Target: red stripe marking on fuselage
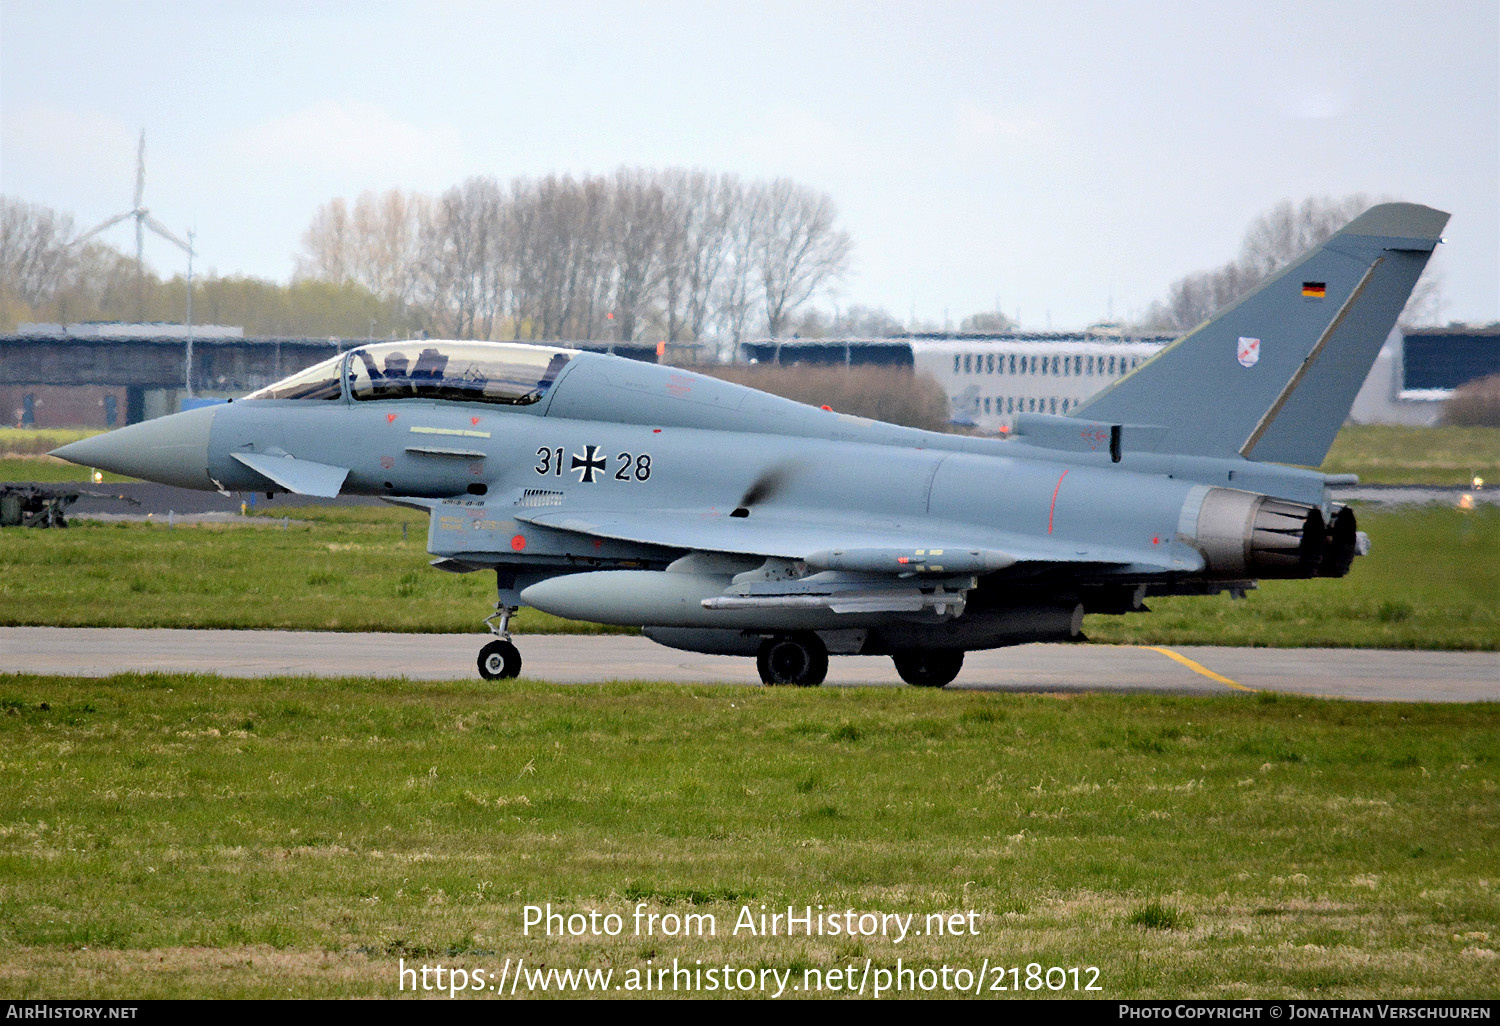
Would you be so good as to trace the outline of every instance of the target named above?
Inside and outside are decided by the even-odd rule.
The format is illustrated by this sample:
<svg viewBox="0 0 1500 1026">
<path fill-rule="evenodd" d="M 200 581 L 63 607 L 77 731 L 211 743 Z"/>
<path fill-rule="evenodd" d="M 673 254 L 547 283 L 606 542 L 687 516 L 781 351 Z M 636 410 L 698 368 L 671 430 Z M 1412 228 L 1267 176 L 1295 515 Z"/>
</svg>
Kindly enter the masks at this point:
<svg viewBox="0 0 1500 1026">
<path fill-rule="evenodd" d="M 1049 511 L 1048 534 L 1053 533 L 1053 522 L 1057 497 L 1062 481 L 1070 471 L 1065 469 L 1060 476 L 1055 486 Z"/>
</svg>

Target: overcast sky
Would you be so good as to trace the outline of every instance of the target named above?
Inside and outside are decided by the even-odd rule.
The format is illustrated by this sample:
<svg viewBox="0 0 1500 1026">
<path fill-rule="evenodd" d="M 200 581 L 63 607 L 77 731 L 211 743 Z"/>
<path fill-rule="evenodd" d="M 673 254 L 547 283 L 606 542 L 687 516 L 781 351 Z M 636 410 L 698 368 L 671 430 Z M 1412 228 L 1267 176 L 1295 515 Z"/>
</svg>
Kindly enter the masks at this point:
<svg viewBox="0 0 1500 1026">
<path fill-rule="evenodd" d="M 1453 213 L 1440 259 L 1446 320 L 1500 320 L 1500 6 L 1489 0 L 1418 2 L 970 2 L 966 3 L 694 2 L 529 3 L 87 2 L 0 0 L 0 191 L 71 213 L 82 229 L 130 207 L 138 131 L 147 130 L 147 206 L 172 229 L 195 228 L 203 268 L 286 280 L 312 212 L 329 198 L 396 186 L 436 193 L 468 176 L 608 172 L 621 165 L 697 167 L 764 179 L 784 174 L 832 195 L 855 242 L 852 273 L 836 299 L 939 322 L 999 306 L 1029 327 L 1071 327 L 1140 313 L 1178 277 L 1231 259 L 1251 218 L 1281 200 L 1359 192 L 1426 203 Z M 181 253 L 153 243 L 147 259 L 165 273 L 181 271 Z M 107 238 L 128 252 L 132 232 L 121 224 Z"/>
</svg>

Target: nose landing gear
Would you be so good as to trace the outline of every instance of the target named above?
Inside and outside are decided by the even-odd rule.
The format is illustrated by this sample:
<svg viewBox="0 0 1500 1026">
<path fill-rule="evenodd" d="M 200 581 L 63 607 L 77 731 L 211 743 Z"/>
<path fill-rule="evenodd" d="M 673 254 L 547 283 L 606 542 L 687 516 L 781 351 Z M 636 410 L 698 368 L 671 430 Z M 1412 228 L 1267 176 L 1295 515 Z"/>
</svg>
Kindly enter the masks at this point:
<svg viewBox="0 0 1500 1026">
<path fill-rule="evenodd" d="M 487 680 L 510 679 L 519 675 L 522 664 L 521 655 L 512 641 L 508 627 L 511 616 L 517 611 L 517 607 L 512 607 L 497 601 L 495 612 L 483 622 L 498 639 L 485 645 L 479 653 L 477 663 L 480 676 Z"/>
</svg>

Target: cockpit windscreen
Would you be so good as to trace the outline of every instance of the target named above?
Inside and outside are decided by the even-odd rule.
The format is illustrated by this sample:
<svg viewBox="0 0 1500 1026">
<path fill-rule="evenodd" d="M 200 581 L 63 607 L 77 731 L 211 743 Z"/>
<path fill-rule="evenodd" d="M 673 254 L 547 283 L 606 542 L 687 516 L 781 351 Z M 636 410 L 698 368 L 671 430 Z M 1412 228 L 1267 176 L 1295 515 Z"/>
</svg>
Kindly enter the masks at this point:
<svg viewBox="0 0 1500 1026">
<path fill-rule="evenodd" d="M 247 395 L 245 399 L 309 399 L 338 400 L 342 398 L 341 383 L 341 369 L 345 354 L 340 354 Z"/>
</svg>

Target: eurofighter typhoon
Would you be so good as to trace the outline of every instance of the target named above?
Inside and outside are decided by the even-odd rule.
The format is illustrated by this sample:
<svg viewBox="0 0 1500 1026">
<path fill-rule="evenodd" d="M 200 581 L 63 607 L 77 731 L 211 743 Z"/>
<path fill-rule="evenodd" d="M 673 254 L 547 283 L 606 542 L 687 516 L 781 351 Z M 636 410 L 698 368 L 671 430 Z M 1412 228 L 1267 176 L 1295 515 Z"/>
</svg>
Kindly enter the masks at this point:
<svg viewBox="0 0 1500 1026">
<path fill-rule="evenodd" d="M 765 684 L 819 685 L 834 654 L 888 654 L 907 683 L 938 687 L 956 679 L 966 651 L 1079 638 L 1083 615 L 1141 612 L 1148 597 L 1242 592 L 1264 578 L 1342 577 L 1368 545 L 1352 510 L 1331 501 L 1329 485 L 1352 482 L 1316 471 L 1436 244 L 1448 214 L 1399 202 L 1376 207 L 1069 415 L 1020 414 L 1009 439 L 951 436 L 850 417 L 667 366 L 547 346 L 427 340 L 373 344 L 354 349 L 228 404 L 190 410 L 66 445 L 54 454 L 79 464 L 187 488 L 380 497 L 429 512 L 428 549 L 438 570 L 495 573 L 499 597 L 477 665 L 485 679 L 516 677 L 522 665 L 508 622 L 523 605 L 568 618 L 640 627 L 656 642 L 688 651 L 754 657 Z"/>
</svg>

